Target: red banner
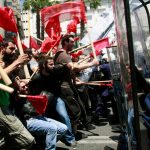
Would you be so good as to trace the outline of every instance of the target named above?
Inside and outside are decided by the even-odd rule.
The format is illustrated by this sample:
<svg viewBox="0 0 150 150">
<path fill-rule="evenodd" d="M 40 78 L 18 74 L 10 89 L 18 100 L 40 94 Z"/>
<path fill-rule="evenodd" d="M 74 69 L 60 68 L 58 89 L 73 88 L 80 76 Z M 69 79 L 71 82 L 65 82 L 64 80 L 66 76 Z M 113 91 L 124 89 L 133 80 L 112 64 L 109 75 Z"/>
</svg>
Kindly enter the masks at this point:
<svg viewBox="0 0 150 150">
<path fill-rule="evenodd" d="M 15 32 L 19 32 L 18 31 L 16 23 L 14 16 L 13 11 L 11 8 L 5 7 L 0 7 L 0 27 L 1 27 L 7 31 Z"/>
</svg>

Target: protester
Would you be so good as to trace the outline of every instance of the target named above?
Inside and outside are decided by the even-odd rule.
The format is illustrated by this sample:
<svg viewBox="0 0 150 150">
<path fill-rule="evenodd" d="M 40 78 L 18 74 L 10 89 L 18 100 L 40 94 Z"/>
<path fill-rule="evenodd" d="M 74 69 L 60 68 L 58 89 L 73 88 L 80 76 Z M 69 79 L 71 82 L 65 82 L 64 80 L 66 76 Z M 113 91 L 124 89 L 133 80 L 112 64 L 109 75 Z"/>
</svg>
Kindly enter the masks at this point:
<svg viewBox="0 0 150 150">
<path fill-rule="evenodd" d="M 10 144 L 10 149 L 31 149 L 33 144 L 34 144 L 34 139 L 32 136 L 23 125 L 21 122 L 14 114 L 10 109 L 9 107 L 10 103 L 9 93 L 2 90 L 0 90 L 0 99 L 1 97 L 0 104 L 0 128 L 6 139 L 6 148 L 8 148 Z M 11 64 L 8 67 L 4 68 L 4 71 L 8 74 L 12 71 L 17 68 L 17 66 L 24 63 L 29 58 L 25 55 L 24 55 L 22 56 L 21 56 Z M 0 43 L 0 51 L 2 51 L 6 48 L 5 47 L 4 43 Z M 2 79 L 0 79 L 0 82 L 3 83 Z M 2 56 L 1 58 L 3 58 Z"/>
<path fill-rule="evenodd" d="M 64 139 L 63 141 L 66 145 L 71 146 L 75 146 L 76 144 L 75 137 L 72 131 L 70 120 L 66 107 L 63 101 L 59 96 L 60 96 L 60 84 L 59 77 L 63 71 L 64 68 L 63 65 L 56 65 L 54 66 L 53 58 L 50 57 L 43 59 L 40 61 L 39 62 L 39 74 L 35 76 L 29 84 L 31 94 L 39 94 L 46 95 L 48 98 L 48 103 L 49 101 L 45 115 L 48 117 L 52 117 L 57 120 L 67 125 L 68 129 L 65 135 L 64 134 Z"/>
<path fill-rule="evenodd" d="M 22 101 L 17 109 L 17 112 L 23 120 L 22 120 L 26 125 L 27 129 L 32 133 L 32 135 L 36 136 L 39 138 L 40 136 L 44 137 L 45 141 L 45 150 L 55 150 L 56 148 L 56 142 L 61 139 L 61 137 L 65 134 L 67 130 L 67 126 L 53 119 L 48 118 L 38 114 L 35 110 L 31 103 L 29 101 L 25 100 L 24 101 L 20 99 L 17 101 Z M 23 81 L 19 81 L 18 79 L 17 83 L 19 87 L 19 92 L 22 94 L 29 94 L 28 89 L 25 82 Z M 38 101 L 37 102 L 38 104 Z"/>
<path fill-rule="evenodd" d="M 30 63 L 28 63 L 32 73 L 38 69 L 38 62 L 39 54 L 38 50 L 37 50 L 33 48 L 30 50 L 32 55 L 31 56 L 31 60 L 28 62 Z"/>
<path fill-rule="evenodd" d="M 62 47 L 62 49 L 57 52 L 54 59 L 54 63 L 57 64 L 61 64 L 65 67 L 63 72 L 61 76 L 60 75 L 61 85 L 61 96 L 60 96 L 64 101 L 67 107 L 72 123 L 73 128 L 75 133 L 76 133 L 76 125 L 80 118 L 81 111 L 82 109 L 82 113 L 84 116 L 86 121 L 87 119 L 87 118 L 85 110 L 83 104 L 80 99 L 76 89 L 74 85 L 75 85 L 75 72 L 78 71 L 91 67 L 95 65 L 98 65 L 98 61 L 94 59 L 93 61 L 88 63 L 84 64 L 73 63 L 70 56 L 69 56 L 68 52 L 72 50 L 74 45 L 74 40 L 72 35 L 65 35 L 62 39 L 61 43 Z M 85 126 L 87 125 L 85 124 L 84 124 Z"/>
</svg>

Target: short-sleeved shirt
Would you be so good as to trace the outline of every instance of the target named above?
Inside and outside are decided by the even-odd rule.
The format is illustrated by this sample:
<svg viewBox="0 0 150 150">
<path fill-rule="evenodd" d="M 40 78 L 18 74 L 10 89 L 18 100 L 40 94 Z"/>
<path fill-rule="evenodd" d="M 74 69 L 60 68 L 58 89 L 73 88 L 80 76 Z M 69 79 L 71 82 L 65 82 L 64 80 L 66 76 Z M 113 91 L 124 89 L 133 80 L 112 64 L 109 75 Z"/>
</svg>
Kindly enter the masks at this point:
<svg viewBox="0 0 150 150">
<path fill-rule="evenodd" d="M 9 106 L 10 103 L 9 98 L 9 93 L 3 90 L 0 90 L 0 107 L 3 106 Z M 1 80 L 0 79 L 0 83 L 4 84 L 5 83 Z"/>
<path fill-rule="evenodd" d="M 65 66 L 66 65 L 71 62 L 72 62 L 71 57 L 65 52 L 67 51 L 58 51 L 55 56 L 54 60 L 54 64 L 57 65 L 57 64 L 61 64 Z M 71 82 L 72 76 L 71 70 L 66 66 L 67 67 L 64 67 L 64 69 L 63 73 L 61 77 L 62 81 Z"/>
</svg>

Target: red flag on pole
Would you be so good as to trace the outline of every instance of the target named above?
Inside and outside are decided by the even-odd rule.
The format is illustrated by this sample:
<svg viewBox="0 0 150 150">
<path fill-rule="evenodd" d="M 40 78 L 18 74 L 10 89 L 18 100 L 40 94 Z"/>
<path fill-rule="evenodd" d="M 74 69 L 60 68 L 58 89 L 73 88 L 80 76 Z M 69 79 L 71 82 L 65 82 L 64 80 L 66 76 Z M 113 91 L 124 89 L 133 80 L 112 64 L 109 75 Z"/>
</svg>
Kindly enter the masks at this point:
<svg viewBox="0 0 150 150">
<path fill-rule="evenodd" d="M 42 21 L 44 23 L 57 16 L 61 16 L 60 20 L 61 19 L 62 21 L 63 19 L 66 20 L 66 19 L 68 20 L 72 19 L 72 16 L 77 16 L 75 15 L 79 16 L 80 14 L 80 18 L 84 17 L 85 12 L 83 12 L 82 7 L 83 9 L 83 5 L 82 2 L 78 1 L 74 2 L 67 2 L 51 6 L 43 8 L 41 11 Z M 61 15 L 62 15 L 64 16 L 62 17 Z M 66 14 L 68 15 L 63 15 Z"/>
<path fill-rule="evenodd" d="M 71 53 L 71 56 L 74 58 L 78 57 L 83 54 L 83 51 L 85 50 L 81 50 L 74 53 Z"/>
<path fill-rule="evenodd" d="M 101 54 L 103 48 L 105 48 L 109 46 L 109 39 L 107 38 L 102 39 L 98 40 L 93 43 L 95 50 L 95 52 L 97 56 Z M 93 57 L 93 53 L 89 54 L 92 56 L 90 57 Z"/>
<path fill-rule="evenodd" d="M 7 31 L 15 32 L 19 32 L 18 31 L 16 23 L 14 16 L 13 11 L 11 8 L 7 7 L 0 7 L 0 17 L 1 15 L 0 20 L 0 27 L 1 27 Z"/>
<path fill-rule="evenodd" d="M 45 112 L 48 102 L 48 100 L 46 96 L 44 95 L 38 95 L 34 96 L 30 95 L 27 95 L 27 98 L 28 100 L 32 105 L 35 109 L 37 113 L 42 114 Z"/>
<path fill-rule="evenodd" d="M 73 20 L 75 16 L 76 18 L 77 16 L 80 20 L 82 20 L 80 19 L 85 20 L 85 10 L 83 8 L 83 3 L 81 1 L 78 1 L 74 2 L 67 2 L 51 6 L 47 7 L 46 7 L 41 10 L 42 22 L 44 24 L 47 34 L 49 35 L 51 31 L 51 28 L 53 28 L 55 32 L 57 31 L 59 35 L 61 34 L 59 34 L 61 30 L 60 26 L 60 22 L 62 22 L 68 20 Z"/>
<path fill-rule="evenodd" d="M 41 52 L 45 53 L 49 51 L 52 47 L 52 46 L 54 43 L 54 42 L 51 38 L 47 37 L 42 43 L 41 48 Z"/>
<path fill-rule="evenodd" d="M 41 48 L 41 52 L 44 52 L 42 53 L 47 52 L 50 50 L 50 49 L 58 46 L 62 36 L 61 34 L 58 38 L 57 36 L 57 39 L 53 40 L 50 38 L 49 37 L 44 40 L 44 42 L 42 42 Z"/>
<path fill-rule="evenodd" d="M 30 40 L 29 44 L 30 46 L 28 47 L 32 48 L 37 49 L 35 50 L 39 49 L 39 46 L 35 40 L 30 36 Z"/>
</svg>

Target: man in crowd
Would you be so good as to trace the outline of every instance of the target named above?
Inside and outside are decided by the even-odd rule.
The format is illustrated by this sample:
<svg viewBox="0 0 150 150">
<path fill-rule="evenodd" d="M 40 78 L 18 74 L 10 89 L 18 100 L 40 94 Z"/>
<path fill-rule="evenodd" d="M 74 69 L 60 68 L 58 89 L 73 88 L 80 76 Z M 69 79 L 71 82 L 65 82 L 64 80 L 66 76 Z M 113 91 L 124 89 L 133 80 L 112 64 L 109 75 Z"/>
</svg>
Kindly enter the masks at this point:
<svg viewBox="0 0 150 150">
<path fill-rule="evenodd" d="M 85 121 L 84 125 L 87 127 L 89 125 L 87 121 L 86 111 L 85 110 L 83 104 L 78 95 L 77 91 L 75 87 L 76 78 L 75 76 L 75 72 L 77 72 L 92 66 L 97 65 L 99 64 L 97 60 L 94 59 L 94 60 L 85 64 L 80 64 L 72 62 L 70 55 L 67 53 L 72 50 L 74 46 L 74 40 L 72 35 L 65 35 L 62 39 L 61 43 L 62 45 L 62 49 L 57 52 L 55 56 L 54 61 L 55 65 L 57 64 L 61 64 L 65 67 L 64 68 L 63 72 L 60 77 L 61 83 L 61 94 L 60 96 L 64 101 L 67 107 L 71 120 L 74 131 L 75 134 L 76 132 L 76 125 L 80 118 L 80 114 L 83 116 Z"/>
<path fill-rule="evenodd" d="M 25 99 L 20 99 L 15 103 L 18 103 L 19 107 L 16 107 L 16 113 L 18 113 L 22 121 L 23 122 L 25 123 L 27 128 L 34 136 L 38 138 L 42 137 L 44 139 L 45 143 L 45 150 L 55 150 L 56 148 L 56 142 L 61 139 L 64 134 L 65 136 L 65 134 L 67 130 L 67 126 L 64 124 L 53 119 L 45 117 L 44 116 L 37 113 L 35 109 L 29 101 Z M 29 94 L 28 87 L 27 87 L 25 82 L 20 80 L 18 80 L 17 83 L 19 88 L 19 92 L 22 94 Z M 38 104 L 38 99 L 37 102 Z M 38 142 L 37 144 L 39 144 Z"/>
<path fill-rule="evenodd" d="M 9 106 L 10 106 L 10 102 L 9 93 L 2 90 L 0 90 L 0 130 L 4 133 L 4 137 L 8 140 L 6 140 L 6 150 L 7 148 L 10 149 L 31 149 L 34 142 L 34 138 L 27 130 L 23 125 L 20 120 L 16 117 L 10 109 Z M 28 62 L 28 57 L 27 55 L 24 55 L 20 56 L 14 61 L 5 68 L 4 67 L 4 71 L 8 74 L 18 67 L 18 66 L 24 64 L 27 60 Z M 3 53 L 6 49 L 5 45 L 4 43 L 0 43 L 0 51 L 2 55 L 1 56 L 1 60 L 3 63 L 0 64 L 4 64 L 3 66 L 5 66 L 5 64 L 3 61 Z M 2 79 L 0 77 L 0 82 L 3 83 Z M 7 143 L 9 140 L 9 144 L 7 144 Z M 10 145 L 12 147 L 7 147 Z"/>
<path fill-rule="evenodd" d="M 30 90 L 32 93 L 33 94 L 39 94 L 46 95 L 48 98 L 48 104 L 47 109 L 45 114 L 47 117 L 51 117 L 67 125 L 68 129 L 65 135 L 64 136 L 63 142 L 67 145 L 73 147 L 76 145 L 75 137 L 72 131 L 70 120 L 64 101 L 59 97 L 60 95 L 60 82 L 59 77 L 63 71 L 63 65 L 54 65 L 54 63 L 53 58 L 49 57 L 47 58 L 45 58 L 40 61 L 39 62 L 39 72 L 32 80 L 29 84 Z"/>
</svg>

